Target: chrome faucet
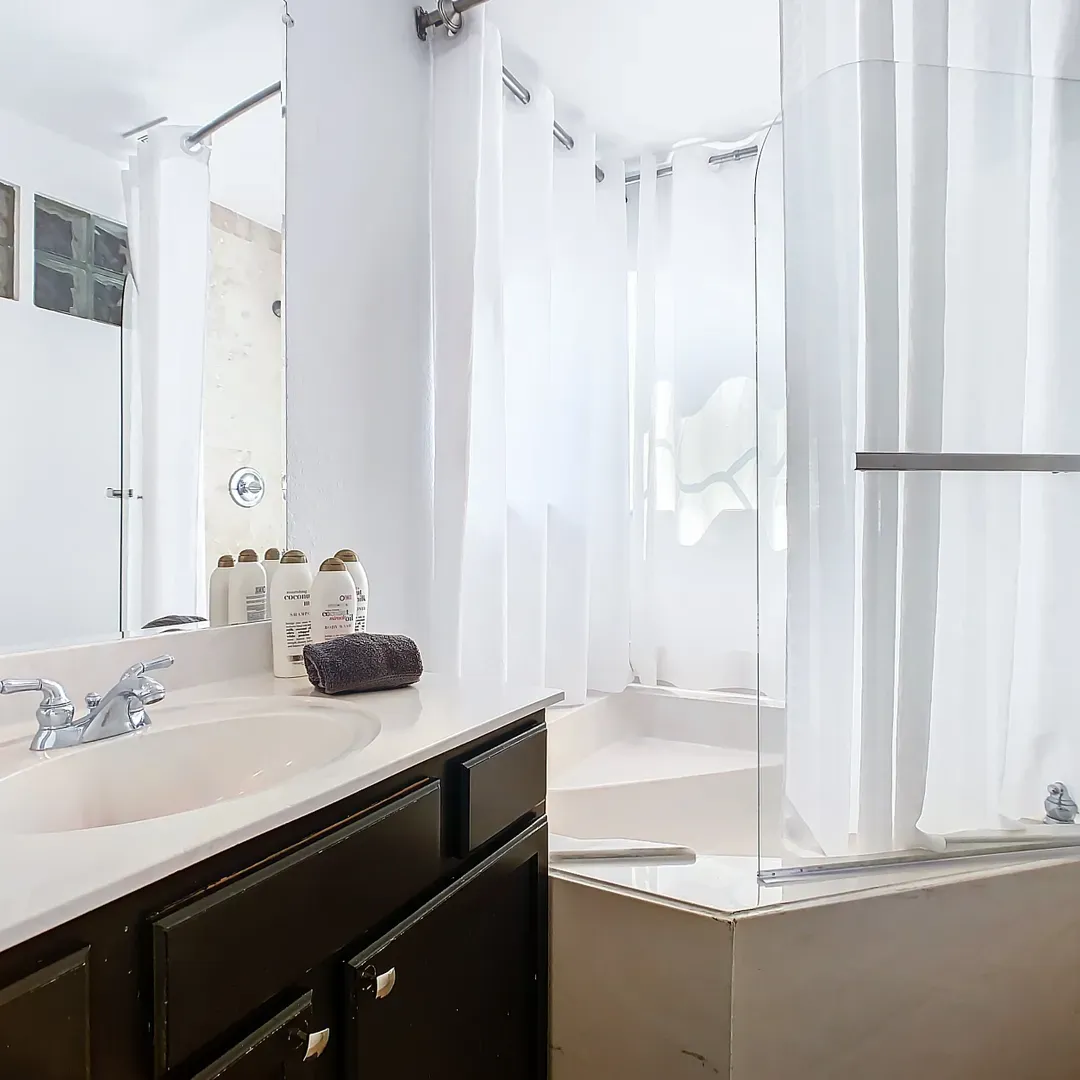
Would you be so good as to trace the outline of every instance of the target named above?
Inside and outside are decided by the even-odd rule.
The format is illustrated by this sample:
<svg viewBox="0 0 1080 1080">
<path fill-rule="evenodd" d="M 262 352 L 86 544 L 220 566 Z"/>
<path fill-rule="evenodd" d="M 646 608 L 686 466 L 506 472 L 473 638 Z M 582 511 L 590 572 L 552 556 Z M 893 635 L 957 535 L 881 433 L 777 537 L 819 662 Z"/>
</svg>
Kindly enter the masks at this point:
<svg viewBox="0 0 1080 1080">
<path fill-rule="evenodd" d="M 115 685 L 104 695 L 86 694 L 87 715 L 75 720 L 75 708 L 61 684 L 45 679 L 23 680 L 0 680 L 0 694 L 36 691 L 42 693 L 42 700 L 36 711 L 38 730 L 31 741 L 30 749 L 36 751 L 63 748 L 98 741 L 145 728 L 151 723 L 145 707 L 157 703 L 165 697 L 165 688 L 160 682 L 148 676 L 147 672 L 172 666 L 174 659 L 171 655 L 164 655 L 145 662 L 136 663 L 126 670 Z"/>
</svg>

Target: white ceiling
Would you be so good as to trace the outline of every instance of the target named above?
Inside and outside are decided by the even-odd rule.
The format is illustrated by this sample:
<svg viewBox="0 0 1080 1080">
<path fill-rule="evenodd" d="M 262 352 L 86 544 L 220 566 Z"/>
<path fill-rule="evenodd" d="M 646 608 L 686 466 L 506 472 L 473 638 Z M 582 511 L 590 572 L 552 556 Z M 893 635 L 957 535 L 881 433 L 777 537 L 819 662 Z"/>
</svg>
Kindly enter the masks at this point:
<svg viewBox="0 0 1080 1080">
<path fill-rule="evenodd" d="M 175 124 L 202 125 L 247 96 L 282 78 L 284 39 L 280 0 L 50 0 L 46 3 L 5 4 L 0 59 L 0 102 L 27 119 L 120 158 L 132 149 L 118 134 L 164 114 Z M 215 135 L 211 163 L 212 199 L 273 227 L 280 228 L 284 201 L 284 126 L 277 103 L 271 100 Z"/>
<path fill-rule="evenodd" d="M 626 157 L 644 150 L 665 151 L 677 142 L 699 138 L 732 143 L 762 128 L 776 117 L 780 106 L 779 43 L 779 0 L 490 0 L 485 9 L 503 34 L 504 44 L 532 58 L 559 105 L 579 109 L 587 123 Z"/>
<path fill-rule="evenodd" d="M 735 142 L 772 121 L 779 109 L 778 0 L 489 0 L 486 10 L 503 34 L 511 64 L 516 53 L 525 72 L 548 82 L 563 112 L 579 112 L 606 146 L 627 157 L 695 138 Z M 284 42 L 280 0 L 49 0 L 5 4 L 0 45 L 0 100 L 30 120 L 121 157 L 131 150 L 118 133 L 165 114 L 173 123 L 199 125 L 281 77 Z M 212 198 L 272 227 L 280 227 L 284 200 L 284 127 L 276 102 L 268 102 L 215 135 L 211 164 Z M 350 0 L 361 4 L 391 0 Z"/>
</svg>

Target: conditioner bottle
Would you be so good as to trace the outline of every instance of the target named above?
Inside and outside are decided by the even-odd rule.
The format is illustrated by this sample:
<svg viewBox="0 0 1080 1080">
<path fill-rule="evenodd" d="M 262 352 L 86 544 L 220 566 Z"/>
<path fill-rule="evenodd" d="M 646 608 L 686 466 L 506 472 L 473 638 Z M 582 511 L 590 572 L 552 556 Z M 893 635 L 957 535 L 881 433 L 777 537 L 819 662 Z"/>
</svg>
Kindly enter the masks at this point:
<svg viewBox="0 0 1080 1080">
<path fill-rule="evenodd" d="M 225 554 L 220 557 L 209 581 L 209 622 L 211 627 L 223 626 L 229 624 L 229 590 L 230 578 L 235 563 L 232 554 Z"/>
<path fill-rule="evenodd" d="M 239 624 L 264 621 L 266 617 L 266 573 L 259 561 L 257 553 L 252 549 L 246 549 L 239 554 L 237 565 L 230 571 L 229 586 L 229 624 Z"/>
</svg>

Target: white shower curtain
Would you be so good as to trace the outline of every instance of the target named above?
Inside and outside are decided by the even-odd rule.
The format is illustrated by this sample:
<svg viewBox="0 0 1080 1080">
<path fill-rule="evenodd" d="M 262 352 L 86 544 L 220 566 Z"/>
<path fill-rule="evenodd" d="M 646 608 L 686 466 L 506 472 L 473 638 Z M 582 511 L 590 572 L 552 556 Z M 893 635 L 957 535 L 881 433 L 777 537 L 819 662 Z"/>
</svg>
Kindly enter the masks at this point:
<svg viewBox="0 0 1080 1080">
<path fill-rule="evenodd" d="M 627 434 L 625 207 L 619 176 L 597 186 L 595 137 L 576 121 L 564 119 L 576 139 L 572 152 L 553 145 L 554 104 L 550 92 L 534 80 L 528 108 L 503 95 L 501 38 L 483 12 L 474 12 L 461 36 L 433 45 L 432 210 L 435 316 L 434 417 L 434 549 L 432 632 L 429 659 L 432 669 L 558 686 L 571 701 L 583 701 L 587 689 L 618 690 L 629 681 L 629 626 Z"/>
<path fill-rule="evenodd" d="M 710 167 L 712 148 L 694 146 L 675 151 L 672 178 L 657 179 L 655 158 L 643 161 L 640 188 L 627 188 L 623 161 L 599 159 L 605 178 L 597 183 L 597 140 L 580 116 L 565 115 L 526 58 L 515 55 L 508 65 L 532 91 L 528 107 L 504 92 L 500 35 L 485 11 L 475 11 L 461 35 L 433 43 L 432 208 L 435 325 L 434 400 L 434 548 L 431 668 L 556 686 L 576 703 L 590 691 L 619 691 L 632 680 L 706 689 L 757 688 L 754 256 L 754 160 Z M 768 589 L 774 610 L 783 606 L 783 527 L 770 533 Z M 767 692 L 783 691 L 783 616 L 770 624 Z M 782 440 L 772 440 L 768 476 L 772 486 L 782 477 Z M 771 185 L 773 249 L 781 245 L 778 184 Z M 572 151 L 552 139 L 555 118 L 574 136 Z M 769 364 L 782 372 L 782 350 L 772 348 Z M 637 232 L 628 237 L 627 190 Z"/>
<path fill-rule="evenodd" d="M 1066 0 L 785 0 L 783 9 L 787 253 L 790 561 L 787 796 L 826 854 L 903 848 L 966 830 L 1015 829 L 1040 818 L 1047 784 L 1059 780 L 1080 789 L 1080 731 L 1071 719 L 1080 685 L 1071 643 L 1080 587 L 1073 548 L 1080 519 L 1080 492 L 1075 475 L 958 472 L 898 474 L 853 471 L 854 451 L 1076 453 L 1080 370 L 1069 353 L 1080 329 L 1080 212 L 1074 205 L 1080 170 L 1080 4 Z"/>
<path fill-rule="evenodd" d="M 209 268 L 209 147 L 188 152 L 182 142 L 192 129 L 161 125 L 148 133 L 123 176 L 134 287 L 126 289 L 124 340 L 125 485 L 137 498 L 126 501 L 124 570 L 126 629 L 134 630 L 163 615 L 207 615 L 202 445 L 205 316 Z"/>
</svg>

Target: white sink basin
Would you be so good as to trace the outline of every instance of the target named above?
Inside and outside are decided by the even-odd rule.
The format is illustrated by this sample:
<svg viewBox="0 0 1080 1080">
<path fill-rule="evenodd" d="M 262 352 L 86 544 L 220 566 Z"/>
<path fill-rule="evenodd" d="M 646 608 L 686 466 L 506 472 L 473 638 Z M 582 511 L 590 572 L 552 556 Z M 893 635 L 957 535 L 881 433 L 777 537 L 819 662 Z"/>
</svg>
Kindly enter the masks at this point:
<svg viewBox="0 0 1080 1080">
<path fill-rule="evenodd" d="M 0 779 L 0 831 L 23 833 L 62 832 L 97 828 L 178 814 L 264 791 L 370 744 L 380 732 L 379 720 L 358 711 L 345 712 L 319 700 L 301 699 L 246 698 L 215 704 L 151 708 L 152 726 L 146 730 L 79 747 L 36 755 L 26 768 Z"/>
</svg>

